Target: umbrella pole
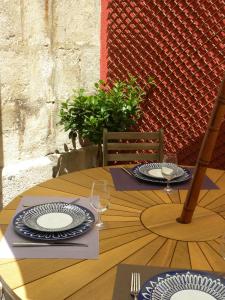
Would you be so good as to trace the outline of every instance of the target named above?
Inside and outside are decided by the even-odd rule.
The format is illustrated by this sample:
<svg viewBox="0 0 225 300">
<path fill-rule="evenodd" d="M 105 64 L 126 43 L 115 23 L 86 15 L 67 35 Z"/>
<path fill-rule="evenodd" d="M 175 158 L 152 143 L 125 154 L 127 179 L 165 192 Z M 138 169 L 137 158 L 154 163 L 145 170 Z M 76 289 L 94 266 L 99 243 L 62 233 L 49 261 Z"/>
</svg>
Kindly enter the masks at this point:
<svg viewBox="0 0 225 300">
<path fill-rule="evenodd" d="M 225 74 L 224 76 L 214 106 L 212 114 L 208 124 L 207 130 L 203 140 L 197 161 L 196 167 L 191 186 L 184 204 L 181 216 L 176 220 L 181 223 L 187 224 L 191 222 L 194 211 L 197 205 L 198 198 L 207 167 L 209 165 L 219 131 L 221 125 L 224 119 L 225 111 Z"/>
</svg>

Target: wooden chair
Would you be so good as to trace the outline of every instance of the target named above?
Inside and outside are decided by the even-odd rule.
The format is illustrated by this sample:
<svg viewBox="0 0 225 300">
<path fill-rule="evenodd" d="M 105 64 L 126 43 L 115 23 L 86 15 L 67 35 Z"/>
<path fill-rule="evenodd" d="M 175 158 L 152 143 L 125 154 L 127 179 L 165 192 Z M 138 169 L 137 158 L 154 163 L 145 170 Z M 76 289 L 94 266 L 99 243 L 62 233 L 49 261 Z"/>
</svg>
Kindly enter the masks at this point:
<svg viewBox="0 0 225 300">
<path fill-rule="evenodd" d="M 155 161 L 159 162 L 162 161 L 163 155 L 163 128 L 155 132 L 110 132 L 109 133 L 107 129 L 103 129 L 103 164 L 104 166 L 108 165 L 108 162 L 116 161 L 117 162 L 142 161 Z"/>
<path fill-rule="evenodd" d="M 15 293 L 7 284 L 0 275 L 0 299 L 5 300 L 20 300 L 22 299 L 18 297 Z"/>
</svg>

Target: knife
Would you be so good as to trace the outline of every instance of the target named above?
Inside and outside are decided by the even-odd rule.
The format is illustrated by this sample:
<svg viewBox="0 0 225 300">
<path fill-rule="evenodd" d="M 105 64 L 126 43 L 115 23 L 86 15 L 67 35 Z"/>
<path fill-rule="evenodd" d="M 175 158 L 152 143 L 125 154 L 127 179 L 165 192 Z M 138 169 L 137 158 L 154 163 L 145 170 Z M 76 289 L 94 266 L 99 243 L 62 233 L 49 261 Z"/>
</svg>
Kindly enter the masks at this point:
<svg viewBox="0 0 225 300">
<path fill-rule="evenodd" d="M 54 242 L 50 243 L 40 242 L 13 242 L 12 245 L 14 247 L 28 247 L 51 246 L 73 246 L 84 247 L 88 247 L 88 245 L 83 243 L 69 242 Z"/>
<path fill-rule="evenodd" d="M 131 176 L 133 176 L 133 174 L 125 168 L 123 167 L 121 167 L 122 170 Z"/>
<path fill-rule="evenodd" d="M 32 204 L 23 204 L 23 207 L 32 207 L 33 206 L 46 204 L 48 202 L 44 203 Z M 65 202 L 65 205 L 70 205 L 73 204 L 71 205 L 76 204 L 76 202 L 77 202 L 81 199 L 79 198 L 75 199 L 74 201 L 70 202 Z M 55 202 L 51 202 L 49 203 L 53 203 Z"/>
</svg>

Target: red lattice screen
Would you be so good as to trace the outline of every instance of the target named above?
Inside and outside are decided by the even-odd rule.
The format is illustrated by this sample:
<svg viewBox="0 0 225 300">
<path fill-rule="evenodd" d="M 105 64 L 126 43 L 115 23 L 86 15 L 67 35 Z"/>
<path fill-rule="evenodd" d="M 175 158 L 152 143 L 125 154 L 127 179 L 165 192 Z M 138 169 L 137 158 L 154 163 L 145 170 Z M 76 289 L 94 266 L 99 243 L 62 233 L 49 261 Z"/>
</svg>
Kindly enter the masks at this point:
<svg viewBox="0 0 225 300">
<path fill-rule="evenodd" d="M 154 76 L 158 87 L 148 96 L 143 105 L 143 117 L 138 125 L 143 130 L 155 130 L 163 126 L 165 133 L 165 146 L 168 151 L 176 151 L 179 156 L 179 162 L 186 164 L 195 164 L 201 141 L 207 127 L 207 123 L 210 116 L 214 102 L 225 68 L 224 46 L 225 34 L 225 5 L 224 0 L 174 0 L 170 1 L 154 0 L 138 0 L 134 1 L 110 0 L 103 0 L 102 14 L 108 18 L 103 23 L 103 31 L 102 41 L 106 43 L 107 55 L 106 60 L 106 52 L 102 51 L 103 57 L 102 70 L 102 77 L 106 77 L 109 83 L 119 79 L 124 80 L 131 74 L 137 78 L 139 83 L 147 90 L 147 80 L 148 76 Z M 225 168 L 225 123 L 220 132 L 211 166 Z"/>
</svg>

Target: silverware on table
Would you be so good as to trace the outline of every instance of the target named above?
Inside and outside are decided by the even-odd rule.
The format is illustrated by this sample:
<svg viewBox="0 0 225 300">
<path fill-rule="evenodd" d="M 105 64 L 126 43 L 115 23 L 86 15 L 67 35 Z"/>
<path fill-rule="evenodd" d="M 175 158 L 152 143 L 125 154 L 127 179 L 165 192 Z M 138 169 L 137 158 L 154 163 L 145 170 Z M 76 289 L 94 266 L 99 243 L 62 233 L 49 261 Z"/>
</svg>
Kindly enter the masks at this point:
<svg viewBox="0 0 225 300">
<path fill-rule="evenodd" d="M 136 272 L 132 273 L 131 278 L 131 284 L 130 293 L 134 298 L 134 300 L 138 300 L 138 294 L 140 290 L 140 273 L 134 273 Z"/>
<path fill-rule="evenodd" d="M 133 174 L 125 168 L 123 167 L 121 167 L 122 170 L 131 176 L 133 176 Z"/>
<path fill-rule="evenodd" d="M 37 204 L 24 204 L 23 207 L 31 207 L 36 205 L 47 204 L 45 203 L 39 203 Z M 65 205 L 71 205 L 72 203 L 72 205 L 79 201 L 81 199 L 79 198 L 78 198 L 73 201 L 69 203 L 65 202 Z"/>
<path fill-rule="evenodd" d="M 14 247 L 39 247 L 46 246 L 71 246 L 84 247 L 88 247 L 88 245 L 83 243 L 71 242 L 53 242 L 49 243 L 45 242 L 13 242 L 12 245 Z"/>
</svg>

